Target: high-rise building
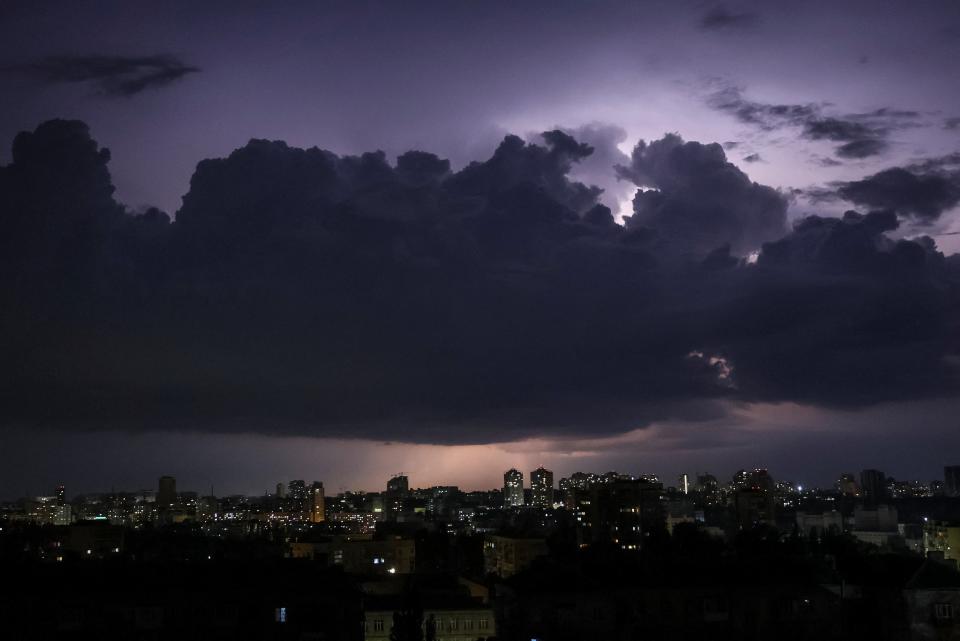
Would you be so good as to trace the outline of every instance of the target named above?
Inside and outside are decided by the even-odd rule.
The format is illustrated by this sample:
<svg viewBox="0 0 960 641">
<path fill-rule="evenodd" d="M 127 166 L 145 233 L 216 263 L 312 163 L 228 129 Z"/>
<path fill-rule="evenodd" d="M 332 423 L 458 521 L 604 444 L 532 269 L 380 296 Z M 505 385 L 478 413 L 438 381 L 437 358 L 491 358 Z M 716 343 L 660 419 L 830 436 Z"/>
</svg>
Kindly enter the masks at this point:
<svg viewBox="0 0 960 641">
<path fill-rule="evenodd" d="M 636 480 L 620 480 L 594 485 L 590 492 L 589 503 L 584 506 L 590 538 L 594 541 L 615 543 L 624 549 L 641 549 L 643 535 L 664 524 L 665 518 L 663 499 L 663 488 L 661 483 L 638 479 Z"/>
<path fill-rule="evenodd" d="M 554 498 L 554 476 L 552 471 L 545 469 L 542 466 L 531 472 L 531 504 L 538 507 L 545 508 L 552 507 Z"/>
<path fill-rule="evenodd" d="M 407 476 L 402 474 L 397 474 L 387 481 L 387 492 L 391 492 L 405 494 L 409 491 L 409 481 Z"/>
<path fill-rule="evenodd" d="M 504 474 L 504 505 L 510 507 L 522 506 L 524 504 L 523 481 L 523 473 L 513 467 Z"/>
<path fill-rule="evenodd" d="M 685 473 L 681 474 L 678 480 L 681 493 L 685 495 L 689 494 L 690 488 L 689 475 Z"/>
<path fill-rule="evenodd" d="M 277 499 L 282 499 L 286 497 L 286 488 L 282 482 L 276 483 L 276 491 L 275 495 Z"/>
<path fill-rule="evenodd" d="M 174 505 L 177 501 L 176 479 L 171 476 L 160 476 L 158 484 L 158 491 L 156 499 L 157 506 L 161 508 L 168 508 Z"/>
<path fill-rule="evenodd" d="M 312 485 L 310 492 L 311 496 L 310 505 L 310 521 L 314 523 L 319 523 L 324 522 L 326 518 L 325 514 L 325 500 L 324 487 L 322 482 L 315 481 Z"/>
<path fill-rule="evenodd" d="M 860 487 L 857 483 L 853 474 L 843 473 L 839 478 L 835 485 L 837 490 L 844 496 L 860 496 Z"/>
<path fill-rule="evenodd" d="M 734 496 L 734 503 L 738 524 L 741 529 L 748 529 L 758 524 L 776 524 L 775 509 L 776 505 L 775 494 L 776 484 L 767 470 L 762 468 L 758 468 L 748 472 L 740 470 L 736 479 L 737 489 Z"/>
<path fill-rule="evenodd" d="M 310 492 L 304 480 L 291 480 L 288 484 L 288 488 L 287 499 L 284 503 L 287 511 L 295 515 L 304 520 L 308 520 L 311 512 L 310 503 Z"/>
<path fill-rule="evenodd" d="M 732 482 L 733 487 L 735 490 L 744 488 L 748 485 L 749 481 L 749 473 L 745 470 L 741 469 L 736 472 L 733 477 Z"/>
<path fill-rule="evenodd" d="M 58 505 L 63 505 L 66 503 L 65 494 L 65 486 L 62 484 L 56 487 L 55 493 L 56 501 Z"/>
<path fill-rule="evenodd" d="M 946 466 L 944 469 L 944 496 L 955 497 L 960 496 L 960 465 L 956 465 L 952 466 Z"/>
<path fill-rule="evenodd" d="M 458 501 L 459 489 L 455 486 L 435 486 L 429 489 L 430 494 L 427 500 L 427 510 L 435 515 L 447 515 L 453 512 L 457 507 Z"/>
<path fill-rule="evenodd" d="M 409 481 L 407 476 L 402 474 L 397 474 L 388 480 L 384 497 L 384 511 L 388 519 L 394 520 L 403 509 L 403 504 L 409 493 Z"/>
<path fill-rule="evenodd" d="M 882 501 L 886 499 L 888 495 L 887 486 L 887 479 L 883 471 L 872 469 L 866 469 L 861 472 L 860 479 L 861 494 L 865 498 L 873 502 Z"/>
<path fill-rule="evenodd" d="M 288 484 L 288 495 L 291 499 L 298 500 L 306 500 L 308 492 L 306 484 L 304 480 L 291 480 Z"/>
<path fill-rule="evenodd" d="M 574 511 L 578 502 L 578 497 L 586 496 L 593 485 L 599 482 L 597 475 L 590 473 L 576 472 L 569 477 L 563 478 L 559 481 L 560 500 L 563 501 L 565 508 L 570 511 Z"/>
</svg>

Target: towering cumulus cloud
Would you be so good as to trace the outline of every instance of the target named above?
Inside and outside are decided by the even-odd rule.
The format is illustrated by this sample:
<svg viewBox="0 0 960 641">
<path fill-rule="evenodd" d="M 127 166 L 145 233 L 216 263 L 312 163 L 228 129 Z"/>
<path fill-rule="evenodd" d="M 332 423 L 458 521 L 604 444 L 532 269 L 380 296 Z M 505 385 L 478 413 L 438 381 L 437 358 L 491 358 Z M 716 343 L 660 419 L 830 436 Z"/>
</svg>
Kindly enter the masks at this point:
<svg viewBox="0 0 960 641">
<path fill-rule="evenodd" d="M 628 222 L 628 227 L 644 226 L 657 231 L 667 244 L 699 252 L 711 251 L 721 245 L 729 245 L 735 252 L 746 253 L 758 249 L 762 242 L 780 237 L 785 231 L 787 203 L 785 197 L 772 188 L 751 182 L 745 174 L 727 160 L 722 147 L 718 144 L 703 145 L 697 142 L 685 142 L 676 134 L 669 134 L 662 139 L 648 144 L 642 141 L 633 150 L 630 165 L 617 167 L 620 175 L 642 188 L 634 198 L 634 215 Z"/>
<path fill-rule="evenodd" d="M 201 161 L 175 220 L 155 209 L 135 216 L 114 200 L 106 150 L 98 147 L 82 122 L 52 121 L 15 138 L 12 162 L 0 172 L 0 424 L 237 430 L 437 442 L 484 442 L 541 434 L 597 434 L 632 429 L 662 418 L 715 416 L 728 401 L 791 400 L 818 405 L 847 406 L 956 393 L 958 265 L 926 239 L 894 241 L 886 235 L 899 224 L 894 212 L 849 213 L 842 219 L 807 218 L 786 231 L 784 197 L 727 163 L 721 147 L 683 141 L 673 135 L 639 144 L 619 174 L 641 187 L 632 216 L 623 227 L 599 201 L 601 190 L 570 179 L 571 170 L 594 150 L 566 132 L 547 131 L 535 145 L 508 135 L 489 159 L 452 173 L 448 161 L 414 150 L 392 161 L 379 152 L 348 156 L 256 139 L 224 158 Z M 760 249 L 758 260 L 745 261 L 744 253 Z"/>
</svg>

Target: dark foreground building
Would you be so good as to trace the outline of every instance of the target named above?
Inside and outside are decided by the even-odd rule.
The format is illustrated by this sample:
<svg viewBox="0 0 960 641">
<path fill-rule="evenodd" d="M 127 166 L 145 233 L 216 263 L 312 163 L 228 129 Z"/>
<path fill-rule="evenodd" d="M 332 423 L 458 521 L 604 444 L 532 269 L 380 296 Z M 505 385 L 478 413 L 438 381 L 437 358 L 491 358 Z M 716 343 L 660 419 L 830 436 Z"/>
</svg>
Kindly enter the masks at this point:
<svg viewBox="0 0 960 641">
<path fill-rule="evenodd" d="M 316 641 L 361 641 L 363 637 L 362 597 L 358 588 L 341 572 L 295 561 L 233 564 L 211 561 L 210 565 L 108 562 L 7 565 L 4 570 L 0 615 L 0 636 L 7 641 L 75 639 L 122 640 L 189 640 L 206 641 L 246 639 Z"/>
<path fill-rule="evenodd" d="M 910 556 L 877 554 L 860 557 L 844 577 L 828 564 L 808 558 L 777 555 L 748 559 L 687 558 L 683 560 L 578 564 L 559 564 L 544 560 L 495 588 L 499 638 L 505 641 L 675 641 L 925 641 L 960 640 L 960 575 L 952 564 Z"/>
</svg>

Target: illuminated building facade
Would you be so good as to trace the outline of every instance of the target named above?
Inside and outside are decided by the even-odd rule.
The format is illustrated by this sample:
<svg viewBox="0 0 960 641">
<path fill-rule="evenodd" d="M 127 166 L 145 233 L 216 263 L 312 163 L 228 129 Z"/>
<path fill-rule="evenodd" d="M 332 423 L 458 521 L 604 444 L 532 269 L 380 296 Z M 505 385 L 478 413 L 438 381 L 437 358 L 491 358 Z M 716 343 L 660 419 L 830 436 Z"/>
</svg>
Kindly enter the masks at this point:
<svg viewBox="0 0 960 641">
<path fill-rule="evenodd" d="M 545 469 L 542 466 L 531 472 L 531 501 L 533 506 L 544 508 L 552 507 L 554 498 L 554 476 L 552 471 Z"/>
<path fill-rule="evenodd" d="M 324 487 L 322 482 L 315 481 L 312 485 L 310 493 L 310 521 L 314 523 L 321 523 L 326 520 L 325 501 Z"/>
<path fill-rule="evenodd" d="M 503 492 L 504 500 L 505 507 L 518 507 L 524 505 L 523 478 L 523 473 L 514 468 L 507 471 L 504 475 L 504 488 Z"/>
</svg>

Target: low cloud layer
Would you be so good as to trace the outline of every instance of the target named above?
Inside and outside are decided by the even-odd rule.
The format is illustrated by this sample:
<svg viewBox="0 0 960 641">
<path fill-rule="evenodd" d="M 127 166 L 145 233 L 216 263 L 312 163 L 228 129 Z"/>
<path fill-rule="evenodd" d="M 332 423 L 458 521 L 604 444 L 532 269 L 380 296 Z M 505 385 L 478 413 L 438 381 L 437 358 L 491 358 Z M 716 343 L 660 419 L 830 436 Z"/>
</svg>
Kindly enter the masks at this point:
<svg viewBox="0 0 960 641">
<path fill-rule="evenodd" d="M 561 130 L 545 132 L 536 145 L 508 135 L 490 158 L 453 173 L 448 162 L 427 152 L 411 151 L 392 161 L 377 151 L 353 157 L 256 139 L 224 158 L 201 161 L 175 217 L 153 209 L 136 215 L 114 200 L 106 152 L 79 121 L 50 121 L 15 138 L 12 163 L 0 169 L 0 416 L 2 424 L 247 431 L 446 443 L 498 442 L 537 435 L 584 436 L 624 432 L 660 419 L 713 420 L 733 403 L 790 401 L 824 407 L 856 407 L 957 394 L 960 265 L 926 240 L 893 240 L 887 235 L 900 224 L 896 211 L 850 212 L 841 219 L 810 217 L 786 230 L 784 195 L 752 180 L 727 160 L 721 145 L 684 141 L 676 134 L 638 144 L 618 174 L 638 187 L 633 216 L 619 226 L 596 188 L 570 179 L 571 171 L 595 152 L 592 146 Z M 908 217 L 921 203 L 895 208 Z"/>
<path fill-rule="evenodd" d="M 174 56 L 168 55 L 138 56 L 95 55 L 85 56 L 66 55 L 48 57 L 14 68 L 48 84 L 79 83 L 91 85 L 104 95 L 115 97 L 129 97 L 148 89 L 154 89 L 166 86 L 192 73 L 200 72 L 199 68 L 185 63 Z"/>
</svg>

